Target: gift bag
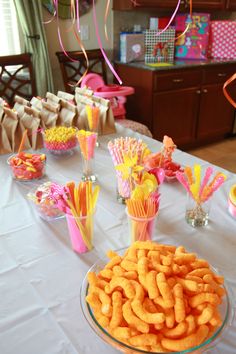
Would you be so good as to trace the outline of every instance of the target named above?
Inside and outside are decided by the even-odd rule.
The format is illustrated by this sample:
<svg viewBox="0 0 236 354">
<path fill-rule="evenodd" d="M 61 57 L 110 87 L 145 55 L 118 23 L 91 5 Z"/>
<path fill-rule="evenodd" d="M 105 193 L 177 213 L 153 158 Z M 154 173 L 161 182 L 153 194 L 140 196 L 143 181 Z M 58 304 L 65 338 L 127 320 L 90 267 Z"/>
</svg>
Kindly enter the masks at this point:
<svg viewBox="0 0 236 354">
<path fill-rule="evenodd" d="M 2 119 L 4 114 L 4 107 L 8 105 L 6 103 L 0 96 L 0 123 Z"/>
<path fill-rule="evenodd" d="M 11 146 L 9 141 L 8 138 L 5 128 L 2 126 L 2 122 L 0 122 L 0 154 L 4 154 L 12 152 Z"/>
<path fill-rule="evenodd" d="M 162 33 L 158 35 L 156 34 L 161 32 L 162 31 L 150 30 L 146 30 L 145 33 L 145 61 L 146 63 L 165 62 L 173 62 L 174 58 L 174 53 L 175 29 L 170 27 L 167 30 Z"/>
<path fill-rule="evenodd" d="M 208 52 L 208 57 L 212 58 L 216 58 L 235 59 L 236 57 L 236 21 L 210 21 L 209 47 Z"/>
<path fill-rule="evenodd" d="M 209 34 L 210 14 L 204 13 L 192 13 L 192 20 L 190 19 L 189 14 L 180 14 L 176 16 L 175 21 L 176 33 L 176 37 L 182 33 L 183 33 L 189 23 L 189 28 L 186 33 L 179 38 L 176 42 L 175 47 L 175 58 L 200 59 L 207 59 L 207 55 L 209 38 Z"/>
<path fill-rule="evenodd" d="M 13 108 L 14 109 L 17 111 L 19 117 L 22 117 L 24 113 L 24 106 L 30 106 L 30 102 L 22 97 L 21 97 L 17 95 L 15 95 L 14 100 L 15 102 Z"/>
<path fill-rule="evenodd" d="M 42 103 L 43 101 L 41 97 L 32 97 L 31 102 L 30 100 L 30 104 L 31 106 L 39 111 L 43 110 L 42 109 Z"/>
<path fill-rule="evenodd" d="M 120 34 L 120 61 L 124 63 L 126 63 L 134 61 L 143 61 L 144 59 L 145 53 L 144 34 L 142 33 L 129 33 L 125 32 Z"/>
<path fill-rule="evenodd" d="M 59 112 L 58 124 L 61 125 L 69 127 L 70 126 L 75 126 L 75 124 L 77 116 L 77 110 L 76 106 L 68 101 L 61 99 L 61 109 Z"/>
<path fill-rule="evenodd" d="M 75 104 L 75 99 L 74 95 L 66 92 L 60 91 L 59 92 L 58 90 L 57 95 L 60 99 L 63 99 L 70 102 L 70 103 Z"/>
<path fill-rule="evenodd" d="M 42 109 L 40 113 L 41 117 L 41 125 L 43 129 L 49 128 L 53 127 L 57 125 L 59 110 L 60 105 L 55 105 L 48 102 L 42 101 Z"/>
<path fill-rule="evenodd" d="M 26 111 L 20 120 L 19 119 L 20 123 L 22 134 L 25 129 L 29 130 L 25 141 L 25 149 L 30 149 L 31 147 L 34 151 L 35 150 L 42 147 L 43 145 L 43 141 L 41 133 L 39 132 L 40 122 L 40 112 L 34 108 L 25 106 L 24 110 Z"/>
<path fill-rule="evenodd" d="M 49 103 L 56 105 L 56 106 L 60 104 L 60 98 L 54 94 L 49 92 L 47 92 L 46 95 L 46 101 Z"/>
<path fill-rule="evenodd" d="M 16 151 L 16 148 L 18 147 L 21 137 L 15 133 L 17 133 L 18 120 L 18 116 L 17 112 L 12 110 L 12 109 L 5 107 L 4 108 L 4 116 L 2 120 L 2 126 L 5 130 L 10 146 L 12 152 Z"/>
</svg>

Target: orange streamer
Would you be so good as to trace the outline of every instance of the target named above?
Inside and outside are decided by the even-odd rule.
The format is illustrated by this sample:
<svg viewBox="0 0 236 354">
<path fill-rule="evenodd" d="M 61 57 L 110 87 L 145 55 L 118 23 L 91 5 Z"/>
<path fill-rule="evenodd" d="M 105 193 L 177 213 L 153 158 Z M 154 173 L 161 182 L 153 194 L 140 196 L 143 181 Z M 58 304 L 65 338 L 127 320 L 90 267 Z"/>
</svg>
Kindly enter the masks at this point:
<svg viewBox="0 0 236 354">
<path fill-rule="evenodd" d="M 226 98 L 231 104 L 235 109 L 236 107 L 236 103 L 233 99 L 229 94 L 226 89 L 227 86 L 231 84 L 235 79 L 236 81 L 236 73 L 234 74 L 224 83 L 223 88 L 223 92 Z"/>
</svg>

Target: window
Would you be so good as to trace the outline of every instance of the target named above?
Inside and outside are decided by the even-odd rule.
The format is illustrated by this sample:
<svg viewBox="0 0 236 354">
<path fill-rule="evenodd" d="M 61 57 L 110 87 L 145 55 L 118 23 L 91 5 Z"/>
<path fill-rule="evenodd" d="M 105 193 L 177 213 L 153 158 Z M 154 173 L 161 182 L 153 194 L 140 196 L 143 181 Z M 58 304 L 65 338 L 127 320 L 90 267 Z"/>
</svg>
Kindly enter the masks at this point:
<svg viewBox="0 0 236 354">
<path fill-rule="evenodd" d="M 0 31 L 1 35 L 0 46 L 0 56 L 8 55 L 12 55 L 21 53 L 19 30 L 17 22 L 17 17 L 13 0 L 0 0 Z"/>
</svg>

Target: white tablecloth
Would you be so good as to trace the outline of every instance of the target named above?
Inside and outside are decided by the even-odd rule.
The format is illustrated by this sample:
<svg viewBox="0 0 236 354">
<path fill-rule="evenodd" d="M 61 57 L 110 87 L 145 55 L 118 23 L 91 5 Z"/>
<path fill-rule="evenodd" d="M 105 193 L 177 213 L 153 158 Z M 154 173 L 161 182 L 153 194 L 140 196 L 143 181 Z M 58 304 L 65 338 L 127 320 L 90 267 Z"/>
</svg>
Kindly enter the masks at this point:
<svg viewBox="0 0 236 354">
<path fill-rule="evenodd" d="M 80 287 L 87 271 L 98 258 L 103 256 L 108 249 L 118 249 L 129 245 L 128 228 L 124 205 L 117 204 L 115 172 L 107 147 L 108 141 L 118 136 L 141 136 L 117 125 L 117 134 L 99 137 L 100 145 L 96 152 L 96 161 L 95 168 L 101 188 L 95 220 L 95 248 L 89 253 L 80 256 L 72 251 L 65 218 L 49 223 L 41 220 L 25 197 L 33 183 L 17 182 L 12 179 L 6 161 L 7 155 L 0 157 L 0 354 L 93 354 L 97 353 L 114 354 L 118 352 L 100 339 L 90 328 L 83 316 L 80 304 Z M 231 185 L 236 183 L 236 175 L 226 171 L 229 180 L 214 194 L 210 216 L 210 224 L 206 227 L 194 229 L 186 223 L 184 216 L 186 193 L 179 183 L 164 183 L 161 187 L 161 199 L 160 210 L 156 225 L 155 239 L 163 243 L 171 243 L 185 246 L 187 250 L 194 251 L 200 256 L 206 259 L 223 273 L 235 296 L 236 292 L 236 222 L 227 211 L 227 196 Z M 66 158 L 56 158 L 48 155 L 47 166 L 47 179 L 64 183 L 71 180 L 80 181 L 81 175 L 81 155 L 77 151 L 73 156 Z M 207 353 L 236 354 L 236 319 L 226 332 L 217 347 Z M 174 160 L 184 165 L 199 162 L 205 166 L 209 164 L 178 150 L 174 153 Z M 148 145 L 152 151 L 159 151 L 161 143 L 146 137 L 141 137 Z"/>
</svg>

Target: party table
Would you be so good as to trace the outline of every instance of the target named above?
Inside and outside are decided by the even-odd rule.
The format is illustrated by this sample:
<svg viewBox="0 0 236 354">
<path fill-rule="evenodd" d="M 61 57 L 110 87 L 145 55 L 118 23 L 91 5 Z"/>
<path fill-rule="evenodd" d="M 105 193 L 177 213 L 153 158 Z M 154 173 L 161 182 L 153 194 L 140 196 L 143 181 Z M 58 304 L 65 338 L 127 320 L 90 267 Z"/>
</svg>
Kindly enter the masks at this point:
<svg viewBox="0 0 236 354">
<path fill-rule="evenodd" d="M 99 137 L 100 146 L 96 149 L 95 168 L 101 188 L 95 218 L 94 248 L 91 252 L 79 255 L 72 251 L 65 218 L 48 223 L 40 218 L 25 197 L 29 190 L 35 187 L 35 183 L 18 182 L 13 180 L 6 162 L 8 155 L 0 156 L 0 303 L 0 354 L 93 354 L 97 353 L 114 354 L 118 352 L 100 339 L 91 329 L 83 316 L 80 303 L 80 287 L 88 269 L 110 249 L 119 249 L 129 245 L 128 227 L 125 206 L 118 203 L 116 199 L 116 186 L 115 171 L 107 147 L 108 141 L 121 136 L 130 136 L 144 139 L 152 151 L 160 151 L 161 143 L 117 125 L 117 134 Z M 160 188 L 161 197 L 160 208 L 155 231 L 155 238 L 158 242 L 185 246 L 188 251 L 195 252 L 219 270 L 224 275 L 235 299 L 236 293 L 236 220 L 227 211 L 227 197 L 231 186 L 236 183 L 236 175 L 224 170 L 227 175 L 227 182 L 213 195 L 209 226 L 199 228 L 193 228 L 185 222 L 186 191 L 178 182 L 164 183 Z M 70 181 L 80 181 L 82 173 L 82 163 L 80 152 L 76 151 L 73 156 L 59 158 L 48 154 L 46 176 L 38 184 L 48 180 L 53 180 L 63 183 Z M 236 354 L 236 320 L 235 318 L 215 348 L 209 349 L 207 353 Z M 196 158 L 177 149 L 173 156 L 175 161 L 183 165 L 192 165 L 198 163 L 208 167 L 208 162 Z"/>
</svg>

